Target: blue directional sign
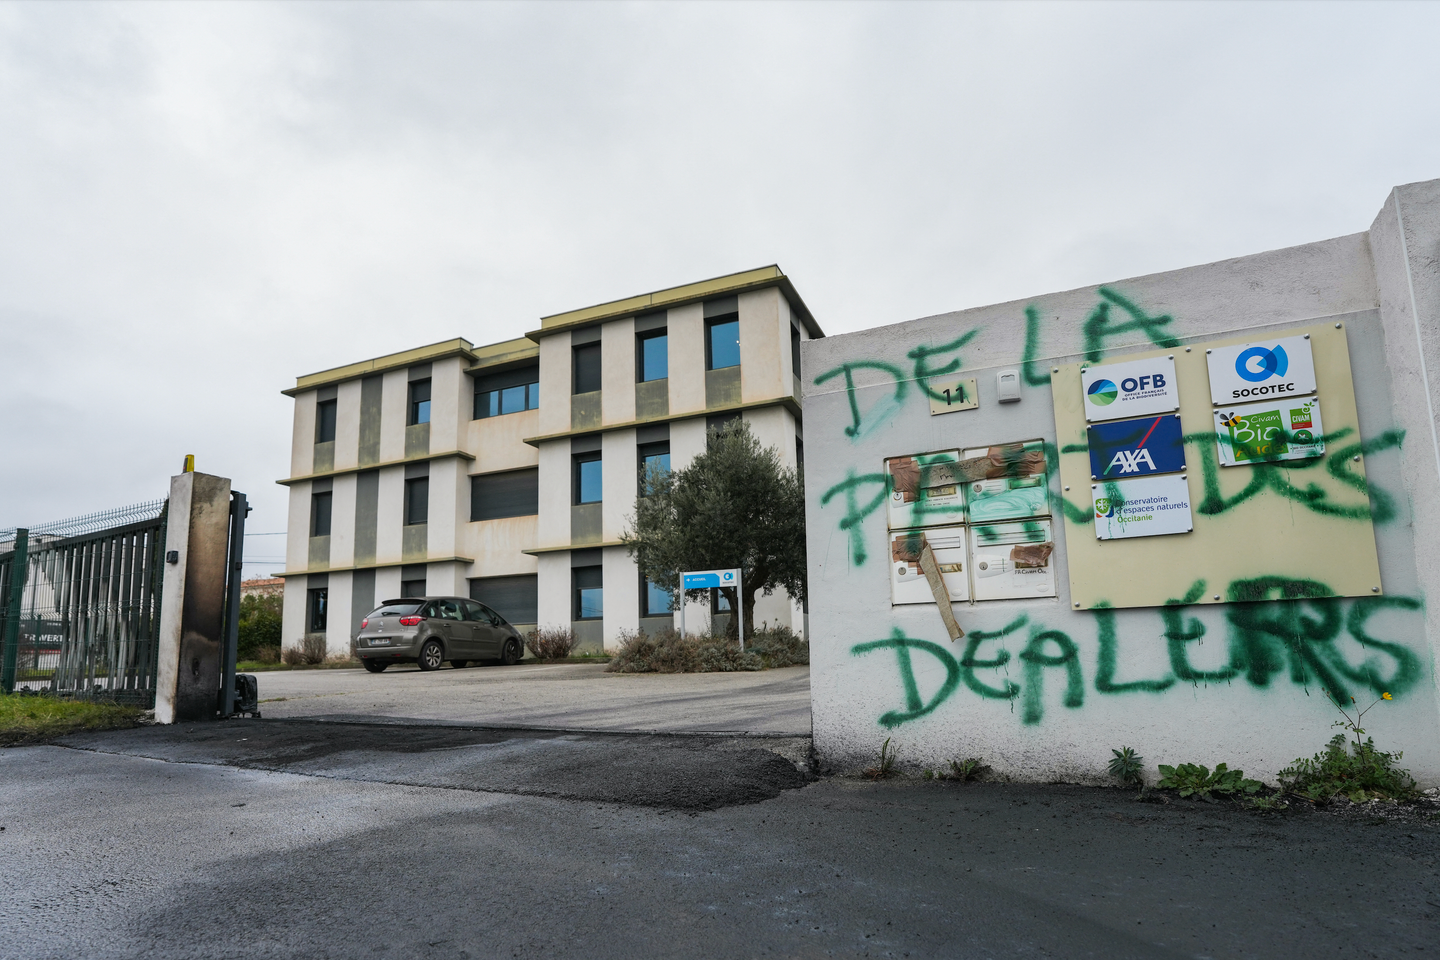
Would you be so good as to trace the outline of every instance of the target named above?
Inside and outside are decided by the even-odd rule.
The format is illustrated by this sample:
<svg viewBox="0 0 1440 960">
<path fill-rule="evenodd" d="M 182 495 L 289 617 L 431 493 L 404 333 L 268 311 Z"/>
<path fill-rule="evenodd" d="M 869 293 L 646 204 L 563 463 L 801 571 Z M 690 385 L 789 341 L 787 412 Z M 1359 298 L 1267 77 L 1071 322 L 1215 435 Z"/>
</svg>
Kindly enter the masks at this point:
<svg viewBox="0 0 1440 960">
<path fill-rule="evenodd" d="M 683 574 L 683 589 L 700 589 L 738 586 L 740 571 L 737 569 L 726 569 L 709 571 L 687 572 Z"/>
<path fill-rule="evenodd" d="M 1174 413 L 1134 420 L 1094 423 L 1087 428 L 1087 433 L 1092 479 L 1129 478 L 1184 470 L 1186 465 L 1180 417 Z"/>
</svg>

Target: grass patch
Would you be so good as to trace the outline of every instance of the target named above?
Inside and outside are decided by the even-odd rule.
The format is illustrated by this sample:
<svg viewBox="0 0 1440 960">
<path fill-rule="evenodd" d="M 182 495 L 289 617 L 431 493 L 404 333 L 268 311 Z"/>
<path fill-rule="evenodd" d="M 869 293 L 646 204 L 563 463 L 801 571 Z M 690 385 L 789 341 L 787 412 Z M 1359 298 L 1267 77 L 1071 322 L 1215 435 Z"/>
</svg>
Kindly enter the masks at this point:
<svg viewBox="0 0 1440 960">
<path fill-rule="evenodd" d="M 77 732 L 127 728 L 137 726 L 141 721 L 144 712 L 139 707 L 92 701 L 62 699 L 41 695 L 0 695 L 0 746 L 13 746 L 46 741 Z"/>
</svg>

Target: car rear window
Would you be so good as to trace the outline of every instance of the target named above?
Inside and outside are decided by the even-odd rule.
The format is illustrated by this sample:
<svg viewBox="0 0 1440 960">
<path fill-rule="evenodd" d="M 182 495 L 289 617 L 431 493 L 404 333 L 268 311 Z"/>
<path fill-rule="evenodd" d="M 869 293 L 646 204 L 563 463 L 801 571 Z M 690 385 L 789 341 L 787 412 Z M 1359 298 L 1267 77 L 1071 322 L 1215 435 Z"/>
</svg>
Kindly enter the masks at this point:
<svg viewBox="0 0 1440 960">
<path fill-rule="evenodd" d="M 422 600 L 393 600 L 386 601 L 368 616 L 372 617 L 395 616 L 405 616 L 412 615 L 419 609 L 423 602 Z"/>
</svg>

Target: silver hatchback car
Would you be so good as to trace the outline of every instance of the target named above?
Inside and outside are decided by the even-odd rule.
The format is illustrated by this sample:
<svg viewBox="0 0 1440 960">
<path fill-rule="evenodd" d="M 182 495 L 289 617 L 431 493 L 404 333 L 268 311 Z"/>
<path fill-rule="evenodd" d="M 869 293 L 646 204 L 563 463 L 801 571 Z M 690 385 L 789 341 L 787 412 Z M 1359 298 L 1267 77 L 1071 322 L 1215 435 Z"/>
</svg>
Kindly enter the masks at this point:
<svg viewBox="0 0 1440 960">
<path fill-rule="evenodd" d="M 423 672 L 438 669 L 447 659 L 456 669 L 473 662 L 496 661 L 508 665 L 518 662 L 524 654 L 523 640 L 516 629 L 486 605 L 467 598 L 447 597 L 425 597 L 386 600 L 363 620 L 356 641 L 357 652 L 365 668 L 375 674 L 396 663 L 417 663 Z"/>
</svg>

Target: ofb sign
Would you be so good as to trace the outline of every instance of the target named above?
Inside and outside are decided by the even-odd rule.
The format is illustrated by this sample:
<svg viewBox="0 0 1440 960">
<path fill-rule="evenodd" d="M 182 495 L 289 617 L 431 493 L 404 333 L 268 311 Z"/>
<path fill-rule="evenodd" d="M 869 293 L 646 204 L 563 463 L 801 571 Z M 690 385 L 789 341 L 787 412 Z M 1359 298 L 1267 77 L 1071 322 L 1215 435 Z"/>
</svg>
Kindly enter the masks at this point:
<svg viewBox="0 0 1440 960">
<path fill-rule="evenodd" d="M 1217 406 L 1259 400 L 1302 396 L 1315 392 L 1316 386 L 1311 343 L 1306 335 L 1214 348 L 1206 351 L 1212 403 Z"/>
<path fill-rule="evenodd" d="M 1176 411 L 1179 407 L 1174 361 L 1170 356 L 1108 364 L 1081 369 L 1081 378 L 1086 421 L 1103 421 Z"/>
</svg>

